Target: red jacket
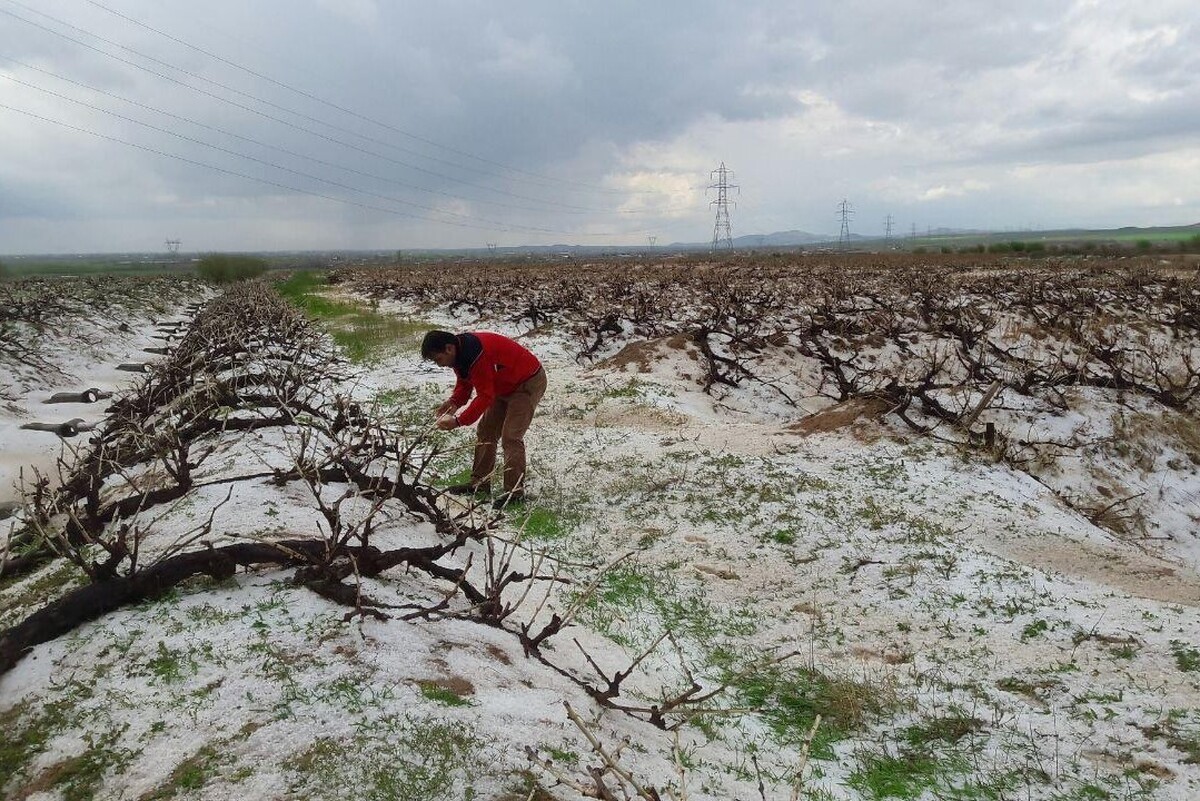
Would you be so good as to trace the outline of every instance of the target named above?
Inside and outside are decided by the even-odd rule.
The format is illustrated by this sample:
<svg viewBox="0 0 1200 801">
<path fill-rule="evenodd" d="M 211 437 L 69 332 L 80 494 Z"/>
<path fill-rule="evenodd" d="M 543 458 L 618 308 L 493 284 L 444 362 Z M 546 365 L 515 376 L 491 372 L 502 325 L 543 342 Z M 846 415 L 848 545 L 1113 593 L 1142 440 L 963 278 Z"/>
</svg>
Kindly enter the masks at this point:
<svg viewBox="0 0 1200 801">
<path fill-rule="evenodd" d="M 470 425 L 479 419 L 496 398 L 509 395 L 541 369 L 542 365 L 535 355 L 516 341 L 499 334 L 487 332 L 457 334 L 457 356 L 454 366 L 457 382 L 450 400 L 457 408 L 466 404 L 474 390 L 475 399 L 455 417 L 461 425 Z"/>
</svg>

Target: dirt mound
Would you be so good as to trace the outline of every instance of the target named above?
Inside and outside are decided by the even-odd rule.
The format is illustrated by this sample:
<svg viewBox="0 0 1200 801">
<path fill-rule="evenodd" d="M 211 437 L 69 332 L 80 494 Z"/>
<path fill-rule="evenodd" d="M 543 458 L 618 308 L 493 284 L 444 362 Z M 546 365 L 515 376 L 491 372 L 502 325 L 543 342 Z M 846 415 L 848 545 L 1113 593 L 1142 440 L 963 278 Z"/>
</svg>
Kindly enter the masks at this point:
<svg viewBox="0 0 1200 801">
<path fill-rule="evenodd" d="M 668 348 L 674 350 L 686 350 L 688 341 L 688 334 L 681 333 L 672 336 L 634 342 L 628 344 L 617 353 L 596 363 L 592 369 L 609 368 L 622 370 L 627 366 L 631 364 L 635 366 L 638 372 L 647 373 L 651 370 L 650 364 L 658 358 L 657 351 L 663 348 Z"/>
<path fill-rule="evenodd" d="M 805 435 L 838 430 L 849 426 L 862 418 L 873 419 L 879 418 L 892 407 L 888 402 L 876 399 L 852 399 L 806 417 L 799 421 L 786 426 L 786 430 Z"/>
<path fill-rule="evenodd" d="M 1185 567 L 1152 556 L 1077 542 L 1022 542 L 1003 542 L 996 550 L 1002 555 L 1033 567 L 1052 570 L 1100 584 L 1142 598 L 1200 608 L 1200 577 Z"/>
</svg>

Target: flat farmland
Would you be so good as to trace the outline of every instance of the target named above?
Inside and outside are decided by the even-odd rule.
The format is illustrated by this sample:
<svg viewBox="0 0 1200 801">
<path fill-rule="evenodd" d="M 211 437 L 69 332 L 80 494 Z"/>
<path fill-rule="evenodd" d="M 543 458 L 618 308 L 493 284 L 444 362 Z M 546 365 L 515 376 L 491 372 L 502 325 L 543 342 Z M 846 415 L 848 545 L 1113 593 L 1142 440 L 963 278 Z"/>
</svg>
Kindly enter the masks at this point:
<svg viewBox="0 0 1200 801">
<path fill-rule="evenodd" d="M 1194 799 L 1200 787 L 1200 283 L 1195 265 L 1162 257 L 732 256 L 726 260 L 449 263 L 337 270 L 298 283 L 372 328 L 369 347 L 349 347 L 345 322 L 307 315 L 264 280 L 218 288 L 187 282 L 141 295 L 126 287 L 119 324 L 74 305 L 47 329 L 11 311 L 5 323 L 5 453 L 59 446 L 58 433 L 19 426 L 60 420 L 41 401 L 122 360 L 133 337 L 165 337 L 141 373 L 113 386 L 101 413 L 15 489 L 0 580 L 0 781 L 10 797 L 660 799 Z M 550 384 L 529 432 L 531 501 L 499 512 L 443 493 L 470 467 L 472 431 L 436 432 L 431 411 L 450 393 L 451 374 L 419 360 L 420 333 L 433 328 L 508 333 L 543 358 Z M 81 362 L 68 340 L 34 336 L 39 330 L 84 331 L 92 356 Z M 20 283 L 20 299 L 46 290 Z"/>
</svg>

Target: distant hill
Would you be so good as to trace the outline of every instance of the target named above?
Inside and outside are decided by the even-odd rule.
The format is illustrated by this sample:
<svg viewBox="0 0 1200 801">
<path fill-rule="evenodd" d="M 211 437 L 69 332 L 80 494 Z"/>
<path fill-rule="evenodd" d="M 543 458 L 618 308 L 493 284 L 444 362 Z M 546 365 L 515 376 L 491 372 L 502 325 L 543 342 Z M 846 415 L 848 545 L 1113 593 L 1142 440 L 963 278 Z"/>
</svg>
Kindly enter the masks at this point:
<svg viewBox="0 0 1200 801">
<path fill-rule="evenodd" d="M 761 235 L 746 235 L 733 238 L 733 244 L 737 248 L 772 247 L 783 247 L 812 244 L 822 242 L 827 242 L 837 238 L 822 234 L 815 234 L 800 230 L 791 230 Z"/>
<path fill-rule="evenodd" d="M 815 245 L 831 245 L 838 241 L 837 234 L 820 234 L 799 230 L 789 230 L 764 234 L 751 234 L 733 237 L 734 249 L 781 248 Z M 920 233 L 923 236 L 940 236 L 987 235 L 984 230 L 939 228 Z M 679 249 L 705 249 L 711 246 L 711 242 L 692 242 L 690 243 L 673 243 L 667 247 Z M 865 235 L 851 232 L 849 239 L 855 242 L 865 242 L 883 240 L 882 236 L 875 234 Z"/>
</svg>

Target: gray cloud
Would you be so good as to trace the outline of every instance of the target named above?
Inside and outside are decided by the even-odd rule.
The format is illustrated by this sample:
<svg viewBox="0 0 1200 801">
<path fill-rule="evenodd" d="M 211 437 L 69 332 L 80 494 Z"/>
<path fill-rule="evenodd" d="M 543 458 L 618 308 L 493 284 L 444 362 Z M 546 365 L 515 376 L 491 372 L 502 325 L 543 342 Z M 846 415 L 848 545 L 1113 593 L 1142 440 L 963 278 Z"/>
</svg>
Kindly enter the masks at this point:
<svg viewBox="0 0 1200 801">
<path fill-rule="evenodd" d="M 1074 221 L 1189 222 L 1200 217 L 1196 162 L 1198 33 L 1189 4 L 1166 0 L 1152 8 L 1123 0 L 1098 5 L 1052 0 L 935 4 L 921 0 L 716 3 L 430 3 L 216 0 L 201 7 L 165 8 L 148 0 L 105 0 L 103 5 L 355 114 L 346 113 L 151 32 L 83 0 L 67 0 L 46 12 L 80 29 L 75 31 L 4 0 L 0 9 L 33 20 L 61 37 L 0 13 L 0 54 L 144 104 L 139 108 L 0 60 L 1 73 L 258 161 L 172 136 L 0 79 L 0 102 L 129 143 L 121 144 L 0 109 L 0 131 L 10 155 L 0 166 L 0 250 L 44 250 L 51 220 L 60 224 L 54 240 L 83 250 L 157 247 L 167 226 L 197 248 L 318 246 L 377 247 L 554 241 L 639 241 L 650 230 L 663 239 L 706 240 L 711 213 L 700 190 L 721 160 L 736 168 L 745 194 L 734 225 L 831 230 L 832 206 L 845 195 L 859 203 L 863 227 L 877 230 L 884 215 L 939 217 L 930 224 L 1024 226 L 1029 209 L 1045 208 Z M 1111 201 L 1021 179 L 1022 165 L 1094 165 L 1113 190 Z M 1168 209 L 1137 195 L 1152 177 L 1182 201 Z M 1174 160 L 1175 171 L 1149 165 L 1148 158 Z M 64 36 L 118 56 L 107 57 Z"/>
</svg>

